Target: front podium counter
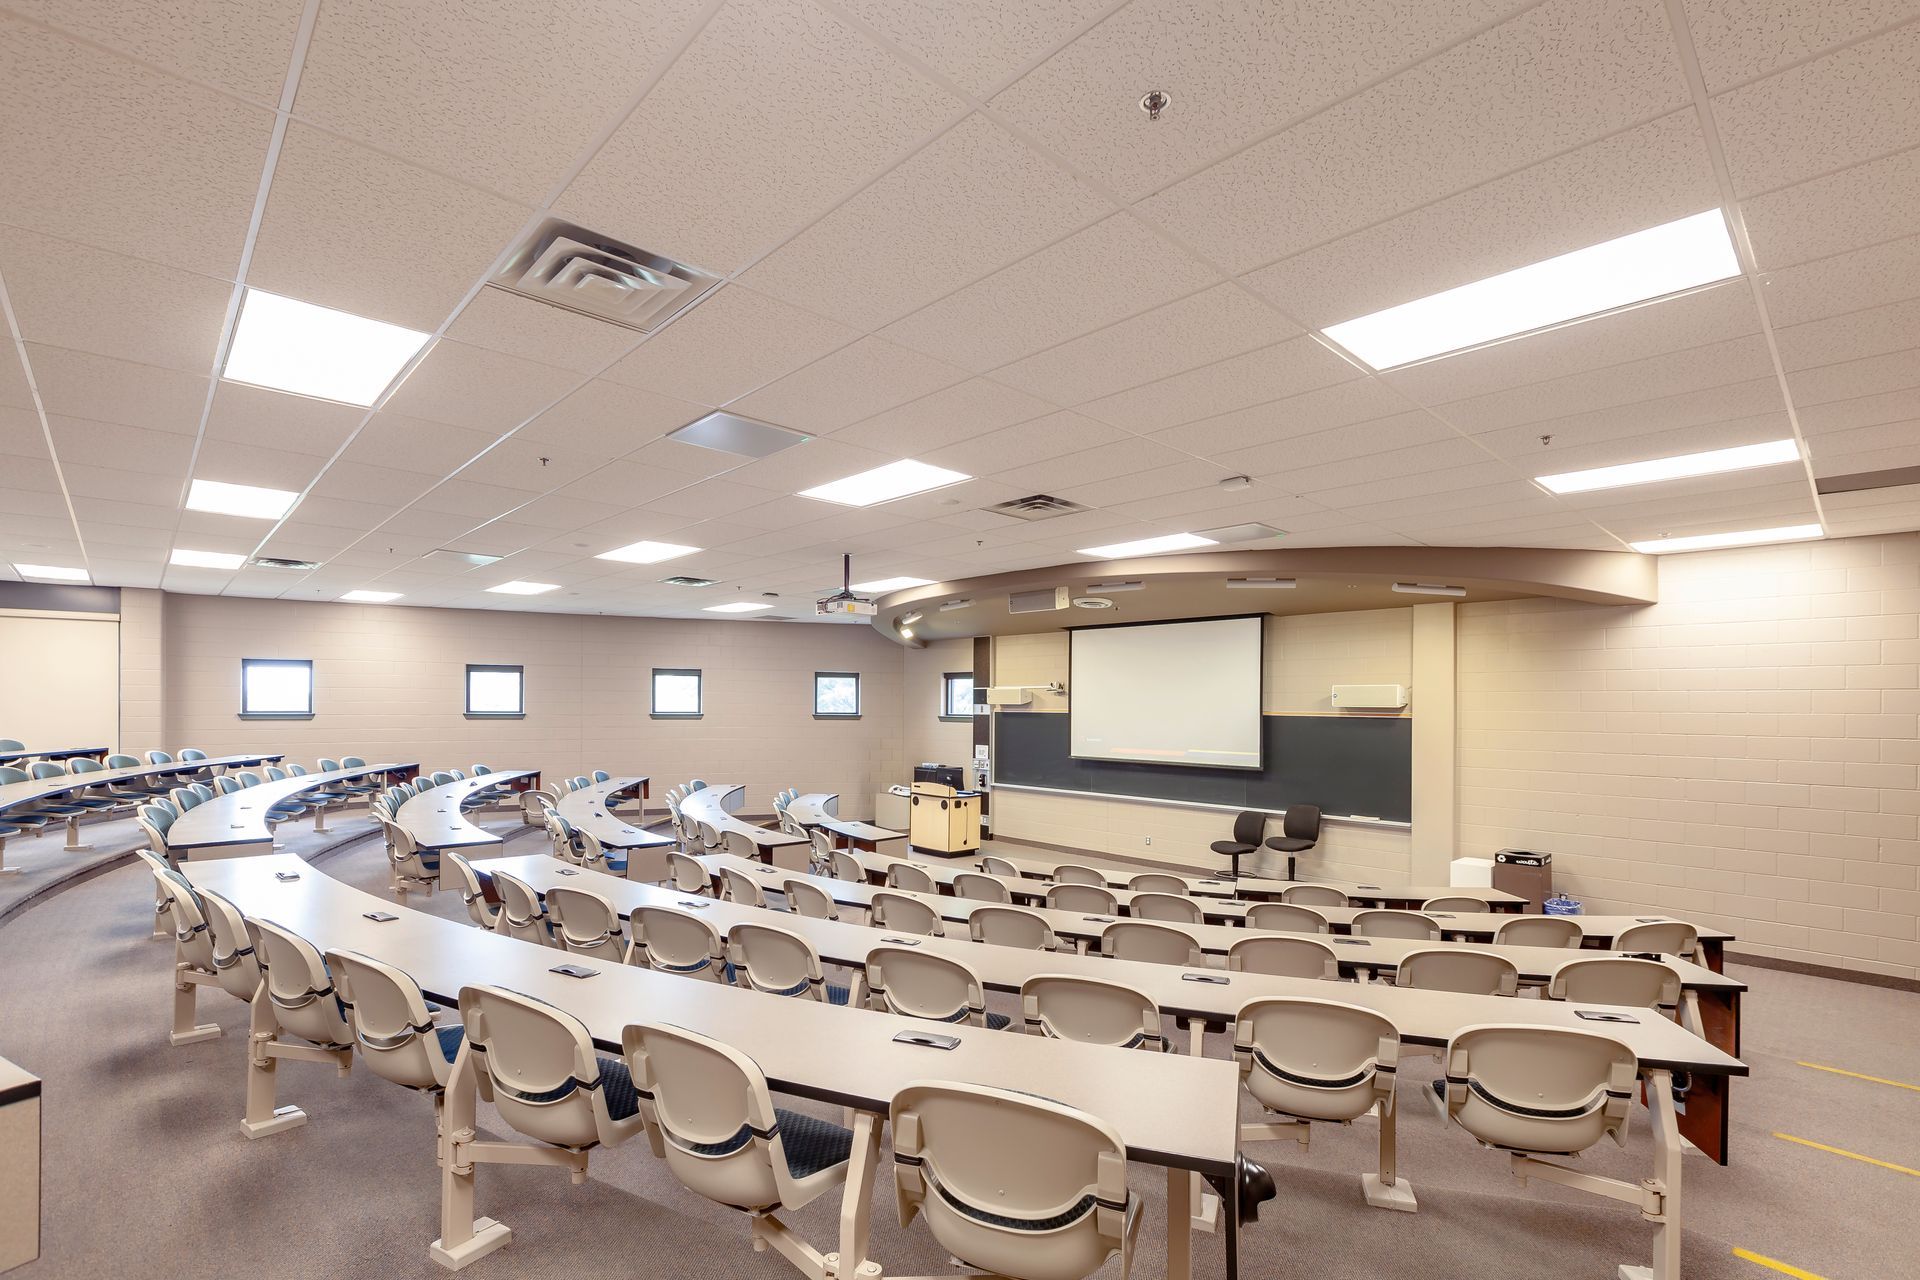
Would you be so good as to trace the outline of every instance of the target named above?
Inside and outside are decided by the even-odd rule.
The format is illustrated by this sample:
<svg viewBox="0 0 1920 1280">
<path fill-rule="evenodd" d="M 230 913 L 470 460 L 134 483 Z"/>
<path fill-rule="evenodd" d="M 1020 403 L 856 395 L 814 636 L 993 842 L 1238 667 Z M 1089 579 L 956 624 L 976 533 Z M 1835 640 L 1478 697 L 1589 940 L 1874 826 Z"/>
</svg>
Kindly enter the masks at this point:
<svg viewBox="0 0 1920 1280">
<path fill-rule="evenodd" d="M 976 852 L 981 844 L 980 792 L 961 790 L 945 782 L 917 781 L 913 784 L 910 802 L 909 842 L 912 852 L 948 856 Z"/>
</svg>

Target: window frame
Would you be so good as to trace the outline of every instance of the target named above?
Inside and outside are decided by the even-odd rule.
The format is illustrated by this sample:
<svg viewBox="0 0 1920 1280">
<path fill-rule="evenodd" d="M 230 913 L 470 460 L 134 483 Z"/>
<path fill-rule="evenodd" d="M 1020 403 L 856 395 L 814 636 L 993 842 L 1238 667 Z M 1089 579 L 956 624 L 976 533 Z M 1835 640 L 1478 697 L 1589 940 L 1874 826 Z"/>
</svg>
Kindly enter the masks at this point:
<svg viewBox="0 0 1920 1280">
<path fill-rule="evenodd" d="M 652 668 L 649 681 L 649 694 L 650 718 L 658 720 L 696 720 L 704 717 L 704 679 L 703 668 Z M 658 678 L 664 676 L 692 676 L 696 682 L 695 710 L 691 712 L 664 712 L 658 709 Z"/>
<path fill-rule="evenodd" d="M 977 691 L 972 671 L 942 673 L 941 681 L 940 711 L 937 718 L 942 721 L 951 722 L 972 722 L 976 714 L 972 708 L 977 705 L 973 696 Z M 964 679 L 968 682 L 969 694 L 968 711 L 964 714 L 954 713 L 950 696 L 952 684 L 956 679 Z"/>
<path fill-rule="evenodd" d="M 862 684 L 861 673 L 854 671 L 815 671 L 813 679 L 813 718 L 817 720 L 854 720 L 862 717 Z M 851 679 L 854 683 L 854 710 L 850 712 L 824 712 L 820 710 L 820 682 L 822 678 Z"/>
<path fill-rule="evenodd" d="M 315 716 L 315 684 L 314 661 L 309 659 L 255 658 L 241 658 L 240 684 L 241 706 L 237 717 L 244 720 L 312 720 Z M 249 671 L 256 666 L 265 667 L 303 667 L 306 674 L 307 710 L 303 711 L 279 711 L 253 710 L 249 705 Z"/>
<path fill-rule="evenodd" d="M 470 663 L 465 666 L 464 718 L 471 720 L 480 719 L 485 720 L 526 719 L 526 681 L 524 664 L 494 664 Z M 491 673 L 512 672 L 518 677 L 519 710 L 514 711 L 475 711 L 472 701 L 472 678 L 475 672 Z"/>
</svg>

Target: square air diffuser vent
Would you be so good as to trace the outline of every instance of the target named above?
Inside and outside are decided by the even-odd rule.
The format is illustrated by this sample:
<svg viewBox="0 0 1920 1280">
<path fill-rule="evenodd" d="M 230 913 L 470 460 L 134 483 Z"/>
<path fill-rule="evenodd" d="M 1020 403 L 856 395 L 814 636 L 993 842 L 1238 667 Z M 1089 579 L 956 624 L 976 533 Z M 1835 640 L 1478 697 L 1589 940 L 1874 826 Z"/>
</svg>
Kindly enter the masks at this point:
<svg viewBox="0 0 1920 1280">
<path fill-rule="evenodd" d="M 684 575 L 676 575 L 661 580 L 664 584 L 685 587 L 700 588 L 714 586 L 717 580 Z"/>
<path fill-rule="evenodd" d="M 489 284 L 529 298 L 649 334 L 719 283 L 717 277 L 557 218 L 547 218 L 519 245 Z"/>
<path fill-rule="evenodd" d="M 252 567 L 283 570 L 311 571 L 320 567 L 319 562 L 280 557 L 256 556 L 249 561 Z"/>
<path fill-rule="evenodd" d="M 1230 544 L 1257 541 L 1284 536 L 1284 530 L 1258 523 L 1248 523 L 1195 531 L 1200 535 L 1221 544 Z"/>
<path fill-rule="evenodd" d="M 1049 495 L 1035 494 L 993 505 L 983 510 L 1031 522 L 1081 512 L 1088 509 L 1083 505 Z"/>
</svg>

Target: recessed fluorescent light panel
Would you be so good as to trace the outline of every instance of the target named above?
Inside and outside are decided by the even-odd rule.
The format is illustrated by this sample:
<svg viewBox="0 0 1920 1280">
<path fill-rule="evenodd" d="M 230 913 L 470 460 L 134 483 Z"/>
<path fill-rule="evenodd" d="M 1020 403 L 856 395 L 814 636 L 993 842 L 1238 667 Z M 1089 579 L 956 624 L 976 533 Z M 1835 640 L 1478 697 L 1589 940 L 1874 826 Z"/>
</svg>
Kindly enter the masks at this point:
<svg viewBox="0 0 1920 1280">
<path fill-rule="evenodd" d="M 260 519 L 277 520 L 285 516 L 300 496 L 295 492 L 254 486 L 196 479 L 191 484 L 185 508 L 193 511 Z"/>
<path fill-rule="evenodd" d="M 1297 581 L 1291 578 L 1265 577 L 1248 577 L 1246 578 L 1229 578 L 1225 585 L 1230 589 L 1291 589 L 1296 587 Z"/>
<path fill-rule="evenodd" d="M 518 580 L 514 580 L 488 588 L 489 592 L 503 594 L 528 596 L 541 594 L 558 589 L 559 584 L 553 584 Z"/>
<path fill-rule="evenodd" d="M 1218 544 L 1212 539 L 1189 533 L 1180 533 L 1091 548 L 1080 549 L 1077 553 L 1104 558 L 1123 558 L 1152 555 Z"/>
<path fill-rule="evenodd" d="M 16 563 L 12 566 L 22 579 L 61 582 L 90 582 L 90 576 L 87 569 Z"/>
<path fill-rule="evenodd" d="M 246 556 L 236 553 L 222 553 L 176 548 L 170 554 L 170 564 L 181 567 L 191 567 L 224 570 L 237 570 L 244 564 Z"/>
<path fill-rule="evenodd" d="M 1764 529 L 1664 538 L 1631 543 L 1635 551 L 1650 554 L 1657 554 L 1813 539 L 1823 537 L 1823 530 L 1817 523 Z"/>
<path fill-rule="evenodd" d="M 740 614 L 772 609 L 773 605 L 767 603 L 746 601 L 741 601 L 707 607 L 702 611 L 731 614 Z"/>
<path fill-rule="evenodd" d="M 851 591 L 881 593 L 932 585 L 931 581 L 908 576 L 896 576 L 862 583 L 852 584 Z"/>
<path fill-rule="evenodd" d="M 225 379 L 270 389 L 361 406 L 370 406 L 429 339 L 429 334 L 249 288 L 245 297 L 223 372 Z"/>
<path fill-rule="evenodd" d="M 1556 494 L 1576 493 L 1730 472 L 1799 461 L 1799 446 L 1790 438 L 1763 443 L 1538 477 L 1536 482 Z"/>
<path fill-rule="evenodd" d="M 1392 590 L 1398 593 L 1459 598 L 1467 595 L 1466 588 L 1439 584 L 1403 583 L 1397 582 L 1392 585 Z"/>
<path fill-rule="evenodd" d="M 1382 370 L 1556 325 L 1733 277 L 1741 270 L 1720 209 L 1716 208 L 1325 328 L 1323 333 L 1375 369 Z"/>
<path fill-rule="evenodd" d="M 644 540 L 597 555 L 598 559 L 645 565 L 657 563 L 695 553 L 701 548 L 677 544 Z"/>
<path fill-rule="evenodd" d="M 340 599 L 345 602 L 366 603 L 387 603 L 400 598 L 403 593 L 368 590 L 354 590 L 343 595 Z"/>
<path fill-rule="evenodd" d="M 899 461 L 801 492 L 800 496 L 851 506 L 865 507 L 958 483 L 973 478 L 966 474 L 909 459 Z"/>
</svg>

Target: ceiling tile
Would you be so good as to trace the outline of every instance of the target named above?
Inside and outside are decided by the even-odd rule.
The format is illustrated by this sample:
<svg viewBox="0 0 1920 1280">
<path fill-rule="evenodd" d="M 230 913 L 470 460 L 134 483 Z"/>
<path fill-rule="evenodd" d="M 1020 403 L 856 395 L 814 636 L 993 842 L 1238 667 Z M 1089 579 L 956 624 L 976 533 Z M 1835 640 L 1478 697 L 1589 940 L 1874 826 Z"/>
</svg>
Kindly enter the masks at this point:
<svg viewBox="0 0 1920 1280">
<path fill-rule="evenodd" d="M 92 464 L 110 460 L 117 468 L 139 471 L 149 470 L 156 475 L 183 475 L 193 455 L 194 437 L 188 434 L 101 423 L 68 417 L 50 416 L 48 424 L 60 457 L 66 462 Z M 9 480 L 20 478 L 12 473 L 23 468 L 9 462 Z"/>
<path fill-rule="evenodd" d="M 557 208 L 594 229 L 713 272 L 730 275 L 823 212 L 957 112 L 958 101 L 919 77 L 880 48 L 804 0 L 756 0 L 724 7 L 565 191 Z"/>
<path fill-rule="evenodd" d="M 165 431 L 196 432 L 207 399 L 207 377 L 63 349 L 28 345 L 27 352 L 47 413 Z"/>
<path fill-rule="evenodd" d="M 1516 467 L 1532 475 L 1548 475 L 1792 438 L 1792 425 L 1785 411 L 1630 435 L 1617 435 L 1608 430 L 1590 431 L 1569 430 L 1556 423 L 1552 432 L 1529 434 L 1490 433 L 1474 437 L 1477 443 L 1512 461 Z M 1541 444 L 1540 434 L 1550 435 L 1548 444 Z"/>
<path fill-rule="evenodd" d="M 496 433 L 452 426 L 384 412 L 374 415 L 341 456 L 343 463 L 422 474 L 437 479 L 467 462 L 499 438 Z"/>
<path fill-rule="evenodd" d="M 1314 337 L 1302 336 L 1274 346 L 1237 356 L 1083 405 L 1080 412 L 1137 433 L 1152 432 L 1251 406 L 1289 398 L 1326 386 L 1362 377 L 1361 372 Z"/>
<path fill-rule="evenodd" d="M 1129 438 L 1127 433 L 1080 414 L 1062 411 L 960 442 L 923 455 L 923 461 L 975 475 L 990 471 L 1011 478 L 1016 469 L 1024 470 L 1053 458 L 1116 443 Z"/>
<path fill-rule="evenodd" d="M 1920 4 L 1912 0 L 1850 0 L 1844 4 L 1806 4 L 1796 0 L 1685 0 L 1685 14 L 1708 91 L 1715 94 L 1876 31 L 1920 15 Z"/>
<path fill-rule="evenodd" d="M 862 446 L 885 455 L 889 459 L 922 456 L 928 451 L 954 444 L 967 438 L 1048 415 L 1055 407 L 1033 396 L 985 379 L 974 378 L 889 410 L 833 433 L 832 440 Z"/>
<path fill-rule="evenodd" d="M 625 456 L 702 415 L 701 407 L 597 378 L 585 384 L 516 433 L 519 439 L 536 442 L 548 442 L 588 456 L 609 460 Z"/>
<path fill-rule="evenodd" d="M 1285 438 L 1211 454 L 1213 460 L 1233 471 L 1259 478 L 1271 478 L 1297 493 L 1300 487 L 1292 482 L 1292 475 L 1308 467 L 1351 462 L 1353 472 L 1364 475 L 1371 455 L 1458 439 L 1457 434 L 1426 412 L 1417 410 L 1346 426 L 1291 435 Z"/>
<path fill-rule="evenodd" d="M 1920 387 L 1910 387 L 1894 391 L 1870 394 L 1818 404 L 1797 404 L 1797 416 L 1804 432 L 1811 435 L 1920 418 Z"/>
<path fill-rule="evenodd" d="M 1920 350 L 1908 350 L 1861 359 L 1792 371 L 1788 375 L 1789 390 L 1796 406 L 1816 406 L 1830 402 L 1848 400 L 1920 386 Z"/>
<path fill-rule="evenodd" d="M 588 452 L 566 449 L 550 444 L 512 436 L 495 443 L 458 473 L 462 479 L 526 489 L 549 490 L 558 488 L 589 473 L 606 462 L 606 458 Z"/>
<path fill-rule="evenodd" d="M 203 447 L 199 453 L 194 472 L 196 478 L 301 492 L 305 490 L 319 472 L 324 462 L 313 455 L 224 441 L 218 447 Z"/>
<path fill-rule="evenodd" d="M 1155 433 L 1154 439 L 1194 454 L 1207 456 L 1399 414 L 1412 407 L 1406 398 L 1375 377 L 1346 381 L 1290 398 L 1254 406 Z"/>
<path fill-rule="evenodd" d="M 1343 462 L 1300 468 L 1286 479 L 1290 489 L 1332 509 L 1346 509 L 1443 493 L 1493 482 L 1506 483 L 1515 479 L 1510 470 L 1498 464 L 1470 442 L 1457 438 L 1371 455 L 1358 469 Z M 1545 501 L 1540 491 L 1528 486 L 1529 496 Z"/>
<path fill-rule="evenodd" d="M 841 7 L 876 28 L 883 36 L 950 79 L 969 94 L 983 95 L 1114 7 L 1114 0 L 1060 0 L 1040 6 L 1023 0 L 844 0 Z"/>
<path fill-rule="evenodd" d="M 1865 308 L 1920 297 L 1920 234 L 1774 272 L 1762 278 L 1770 320 L 1779 329 Z"/>
<path fill-rule="evenodd" d="M 474 482 L 460 477 L 443 481 L 418 500 L 416 509 L 438 513 L 468 517 L 471 525 L 498 517 L 539 495 L 526 489 Z"/>
<path fill-rule="evenodd" d="M 482 289 L 462 310 L 446 333 L 448 338 L 473 346 L 584 374 L 596 373 L 640 342 L 640 333 L 494 288 Z"/>
<path fill-rule="evenodd" d="M 566 396 L 583 381 L 578 374 L 442 338 L 389 395 L 384 407 L 403 416 L 501 433 L 519 426 Z"/>
<path fill-rule="evenodd" d="M 1920 204 L 1920 146 L 1900 153 L 1741 202 L 1759 268 L 1770 271 L 1913 234 L 1913 209 Z"/>
<path fill-rule="evenodd" d="M 722 406 L 859 338 L 860 332 L 734 284 L 721 287 L 606 371 L 606 380 L 707 406 Z"/>
<path fill-rule="evenodd" d="M 1920 297 L 1884 306 L 1872 307 L 1807 323 L 1775 329 L 1783 367 L 1790 372 L 1811 367 L 1920 348 Z"/>
<path fill-rule="evenodd" d="M 1856 454 L 1920 445 L 1920 420 L 1910 419 L 1810 434 L 1808 444 L 1816 474 L 1839 474 L 1826 464 L 1827 459 L 1844 454 Z"/>
<path fill-rule="evenodd" d="M 965 373 L 949 364 L 878 337 L 868 337 L 841 349 L 732 403 L 733 410 L 794 430 L 813 433 L 830 432 L 962 380 Z"/>
<path fill-rule="evenodd" d="M 302 0 L 168 0 L 129 6 L 117 0 L 9 0 L 9 9 L 180 76 L 271 107 L 278 102 L 304 5 Z"/>
<path fill-rule="evenodd" d="M 239 383 L 222 381 L 217 384 L 207 422 L 206 445 L 213 450 L 227 443 L 250 443 L 329 459 L 340 448 L 367 417 L 367 411 L 359 407 L 282 393 Z"/>
</svg>

